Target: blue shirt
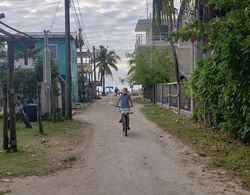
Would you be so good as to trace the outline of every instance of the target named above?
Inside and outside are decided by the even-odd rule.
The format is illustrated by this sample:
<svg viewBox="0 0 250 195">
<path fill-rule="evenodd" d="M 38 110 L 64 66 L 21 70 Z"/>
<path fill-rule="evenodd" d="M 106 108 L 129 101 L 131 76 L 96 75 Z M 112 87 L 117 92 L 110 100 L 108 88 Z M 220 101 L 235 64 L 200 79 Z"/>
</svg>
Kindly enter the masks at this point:
<svg viewBox="0 0 250 195">
<path fill-rule="evenodd" d="M 121 97 L 120 107 L 123 108 L 130 108 L 129 102 L 130 96 L 127 94 L 122 94 Z"/>
</svg>

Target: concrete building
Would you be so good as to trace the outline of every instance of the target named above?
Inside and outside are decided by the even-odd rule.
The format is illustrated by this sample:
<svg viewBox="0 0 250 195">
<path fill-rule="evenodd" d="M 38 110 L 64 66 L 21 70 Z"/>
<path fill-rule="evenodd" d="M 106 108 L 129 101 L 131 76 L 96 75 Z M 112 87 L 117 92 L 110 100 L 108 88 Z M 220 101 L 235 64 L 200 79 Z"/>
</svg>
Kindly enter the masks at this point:
<svg viewBox="0 0 250 195">
<path fill-rule="evenodd" d="M 153 46 L 158 47 L 169 46 L 169 44 L 166 40 L 168 37 L 168 26 L 166 25 L 162 25 L 161 29 L 163 30 L 160 32 L 152 32 L 154 31 L 152 23 L 152 19 L 148 18 L 149 19 L 139 19 L 136 25 L 135 32 L 138 33 L 136 36 L 135 50 L 139 47 L 146 46 L 148 47 Z M 181 74 L 187 77 L 190 75 L 193 70 L 194 65 L 193 60 L 194 62 L 193 53 L 193 45 L 189 42 L 179 42 L 175 44 L 180 67 L 180 70 Z"/>
</svg>

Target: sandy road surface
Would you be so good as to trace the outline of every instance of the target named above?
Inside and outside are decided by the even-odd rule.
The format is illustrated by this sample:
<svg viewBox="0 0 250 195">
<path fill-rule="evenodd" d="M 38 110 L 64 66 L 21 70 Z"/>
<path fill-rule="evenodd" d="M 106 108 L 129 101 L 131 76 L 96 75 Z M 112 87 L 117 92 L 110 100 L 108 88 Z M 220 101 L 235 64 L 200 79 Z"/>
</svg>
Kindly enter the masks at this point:
<svg viewBox="0 0 250 195">
<path fill-rule="evenodd" d="M 114 97 L 107 97 L 89 106 L 84 113 L 75 116 L 76 119 L 90 123 L 88 143 L 81 146 L 76 152 L 79 157 L 78 163 L 71 168 L 49 176 L 20 178 L 15 180 L 9 184 L 0 183 L 0 191 L 10 189 L 12 194 L 25 195 L 33 194 L 44 195 L 67 195 L 71 194 L 84 195 L 196 195 L 219 194 L 239 194 L 246 195 L 250 193 L 243 190 L 234 182 L 229 179 L 222 173 L 218 170 L 208 170 L 207 162 L 207 158 L 201 157 L 166 132 L 164 132 L 155 125 L 147 120 L 139 110 L 140 105 L 135 106 L 131 121 L 131 130 L 126 138 L 122 133 L 121 126 L 118 122 L 120 116 L 114 106 Z"/>
</svg>

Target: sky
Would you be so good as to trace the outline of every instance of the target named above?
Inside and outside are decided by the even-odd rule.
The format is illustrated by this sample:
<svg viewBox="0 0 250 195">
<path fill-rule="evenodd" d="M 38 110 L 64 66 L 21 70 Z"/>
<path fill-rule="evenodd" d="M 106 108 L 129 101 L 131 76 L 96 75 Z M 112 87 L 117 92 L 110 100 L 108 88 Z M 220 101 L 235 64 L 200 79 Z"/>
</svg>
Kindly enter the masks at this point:
<svg viewBox="0 0 250 195">
<path fill-rule="evenodd" d="M 122 86 L 119 82 L 119 78 L 125 78 L 128 70 L 128 59 L 126 59 L 125 54 L 134 51 L 136 33 L 134 31 L 138 19 L 146 18 L 147 14 L 147 5 L 146 0 L 73 0 L 71 3 L 71 32 L 77 31 L 81 25 L 84 30 L 85 43 L 86 47 L 91 48 L 94 44 L 97 48 L 100 45 L 108 46 L 110 50 L 114 50 L 122 59 L 118 64 L 119 70 L 114 76 L 113 81 L 111 78 L 107 79 L 107 85 Z M 0 0 L 0 13 L 4 13 L 5 17 L 2 21 L 13 27 L 25 32 L 41 32 L 46 29 L 51 29 L 52 32 L 64 32 L 64 0 Z M 76 11 L 80 22 L 78 22 L 75 12 Z M 73 2 L 74 4 L 76 9 L 74 9 Z"/>
</svg>

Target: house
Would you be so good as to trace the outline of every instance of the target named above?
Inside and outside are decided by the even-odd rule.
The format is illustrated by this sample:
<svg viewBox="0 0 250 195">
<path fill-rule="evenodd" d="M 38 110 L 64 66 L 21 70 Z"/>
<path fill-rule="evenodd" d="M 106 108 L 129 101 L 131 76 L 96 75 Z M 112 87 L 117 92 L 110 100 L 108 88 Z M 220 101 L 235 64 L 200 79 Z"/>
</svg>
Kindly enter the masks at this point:
<svg viewBox="0 0 250 195">
<path fill-rule="evenodd" d="M 59 32 L 52 32 L 54 33 L 49 33 L 48 38 L 49 48 L 51 56 L 51 59 L 55 61 L 57 63 L 58 67 L 58 72 L 60 76 L 60 78 L 66 80 L 65 56 L 65 33 Z M 76 38 L 77 34 L 75 33 L 71 33 L 71 64 L 72 86 L 72 98 L 73 102 L 79 102 L 78 87 L 78 82 L 77 59 L 77 47 Z M 15 68 L 33 68 L 34 66 L 34 60 L 30 57 L 24 57 L 24 52 L 23 46 L 19 44 L 21 43 L 16 42 L 15 45 L 15 54 L 16 58 L 15 63 Z M 37 51 L 42 55 L 45 47 L 44 45 L 45 35 L 43 32 L 29 32 L 28 35 L 32 36 L 33 40 L 30 41 L 26 46 L 31 52 L 36 50 Z"/>
<path fill-rule="evenodd" d="M 190 97 L 186 96 L 185 89 L 183 83 L 181 83 L 180 88 L 180 94 L 178 97 L 178 87 L 176 81 L 171 83 L 167 83 L 155 84 L 149 91 L 151 101 L 159 104 L 164 107 L 164 106 L 178 112 L 179 108 L 181 114 L 185 115 L 190 117 L 192 115 L 193 103 Z M 166 40 L 169 36 L 169 32 L 168 25 L 163 23 L 160 28 L 154 28 L 154 26 L 151 17 L 146 19 L 139 19 L 136 25 L 135 32 L 139 34 L 136 35 L 135 51 L 136 50 L 141 47 L 170 47 L 170 43 Z M 189 77 L 194 69 L 195 65 L 195 49 L 193 44 L 189 41 L 185 42 L 177 41 L 179 42 L 175 42 L 175 47 L 179 65 L 180 79 L 182 80 Z"/>
<path fill-rule="evenodd" d="M 145 46 L 149 47 L 150 46 L 160 47 L 169 46 L 169 43 L 165 40 L 169 37 L 168 26 L 164 24 L 161 25 L 161 31 L 158 30 L 153 28 L 152 20 L 153 19 L 150 18 L 146 19 L 139 19 L 136 25 L 135 32 L 138 33 L 136 36 L 135 50 L 139 47 Z M 179 42 L 175 44 L 179 64 L 180 68 L 180 72 L 182 76 L 188 77 L 191 73 L 193 70 L 194 66 L 193 49 L 193 45 L 189 42 Z"/>
</svg>

